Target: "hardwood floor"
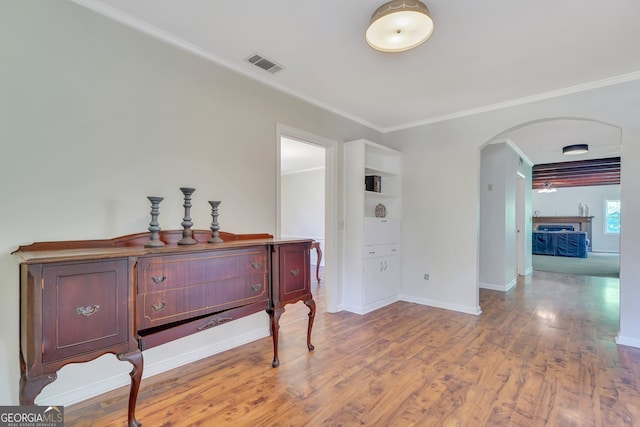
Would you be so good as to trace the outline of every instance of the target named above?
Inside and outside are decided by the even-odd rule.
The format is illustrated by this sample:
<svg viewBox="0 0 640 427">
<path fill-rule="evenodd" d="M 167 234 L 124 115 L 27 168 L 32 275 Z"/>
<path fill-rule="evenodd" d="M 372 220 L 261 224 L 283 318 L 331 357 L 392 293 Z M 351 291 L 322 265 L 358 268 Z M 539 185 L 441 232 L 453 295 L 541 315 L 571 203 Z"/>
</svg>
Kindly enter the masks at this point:
<svg viewBox="0 0 640 427">
<path fill-rule="evenodd" d="M 301 303 L 288 309 L 282 317 L 280 368 L 271 368 L 271 342 L 269 337 L 142 381 L 136 416 L 144 426 L 358 426 L 609 426 L 640 425 L 640 349 L 615 345 L 614 338 L 618 329 L 618 279 L 535 272 L 508 293 L 480 290 L 481 316 L 473 316 L 401 301 L 364 316 L 348 313 L 325 314 L 321 288 L 316 290 L 318 309 L 312 341 L 317 348 L 312 352 L 306 351 L 306 308 Z M 123 388 L 65 409 L 66 426 L 122 426 L 126 424 L 127 390 Z"/>
</svg>

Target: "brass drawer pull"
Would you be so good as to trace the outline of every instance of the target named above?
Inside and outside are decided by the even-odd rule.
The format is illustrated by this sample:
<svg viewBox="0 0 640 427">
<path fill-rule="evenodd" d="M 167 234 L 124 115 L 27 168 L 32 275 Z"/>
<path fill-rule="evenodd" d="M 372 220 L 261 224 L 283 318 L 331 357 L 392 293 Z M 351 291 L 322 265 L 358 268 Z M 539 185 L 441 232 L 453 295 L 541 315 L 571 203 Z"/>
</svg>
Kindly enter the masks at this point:
<svg viewBox="0 0 640 427">
<path fill-rule="evenodd" d="M 157 284 L 164 282 L 167 278 L 167 277 L 163 275 L 164 276 L 156 277 L 152 277 L 153 282 Z"/>
<path fill-rule="evenodd" d="M 295 269 L 291 270 L 291 275 L 293 275 L 295 277 L 299 275 L 300 271 L 300 269 Z"/>
<path fill-rule="evenodd" d="M 100 306 L 98 305 L 94 305 L 92 306 L 80 307 L 76 308 L 76 310 L 77 314 L 82 315 L 86 317 L 88 317 L 94 314 L 99 310 Z"/>
<path fill-rule="evenodd" d="M 233 320 L 233 318 L 231 317 L 217 317 L 210 319 L 208 322 L 203 325 L 198 327 L 197 330 L 200 331 L 210 328 L 229 321 Z"/>
<path fill-rule="evenodd" d="M 251 289 L 255 292 L 257 292 L 261 290 L 262 286 L 262 284 L 253 284 L 252 286 L 251 284 Z"/>
<path fill-rule="evenodd" d="M 151 307 L 156 311 L 160 311 L 164 309 L 166 307 L 167 303 L 163 301 L 152 305 Z"/>
<path fill-rule="evenodd" d="M 257 269 L 256 270 L 261 268 L 262 266 L 262 262 L 252 262 L 251 265 L 253 269 Z"/>
</svg>

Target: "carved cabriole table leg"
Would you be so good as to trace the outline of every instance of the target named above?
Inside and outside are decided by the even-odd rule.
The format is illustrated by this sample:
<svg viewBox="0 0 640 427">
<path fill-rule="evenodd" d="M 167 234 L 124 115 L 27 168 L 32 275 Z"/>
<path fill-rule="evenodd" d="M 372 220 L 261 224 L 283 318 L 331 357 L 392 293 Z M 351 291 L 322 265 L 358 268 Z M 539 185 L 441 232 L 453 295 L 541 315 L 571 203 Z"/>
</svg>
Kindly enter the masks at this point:
<svg viewBox="0 0 640 427">
<path fill-rule="evenodd" d="M 320 248 L 320 243 L 316 241 L 315 241 L 311 244 L 310 248 L 316 250 L 317 257 L 316 272 L 316 278 L 318 285 L 320 284 L 321 280 L 320 281 L 319 271 L 322 258 L 322 251 Z"/>
<path fill-rule="evenodd" d="M 315 302 L 312 298 L 303 302 L 309 309 L 308 317 L 309 317 L 308 321 L 307 342 L 307 346 L 309 351 L 314 350 L 314 346 L 311 343 L 311 334 L 315 316 L 316 310 L 316 306 Z"/>
<path fill-rule="evenodd" d="M 269 315 L 271 323 L 271 331 L 273 343 L 274 356 L 272 364 L 272 367 L 278 367 L 279 365 L 278 351 L 279 331 L 279 320 L 282 314 L 286 310 L 283 308 L 277 308 L 269 310 Z"/>
<path fill-rule="evenodd" d="M 124 361 L 128 361 L 134 366 L 130 373 L 131 379 L 131 385 L 129 397 L 128 414 L 128 427 L 141 427 L 142 424 L 135 419 L 135 410 L 139 388 L 141 381 L 143 369 L 143 358 L 141 350 L 137 350 L 132 352 L 118 355 L 118 359 Z"/>
<path fill-rule="evenodd" d="M 57 379 L 57 374 L 55 373 L 31 378 L 27 378 L 26 373 L 22 373 L 20 380 L 20 388 L 19 399 L 21 405 L 26 405 L 33 406 L 36 398 L 43 388 Z"/>
</svg>

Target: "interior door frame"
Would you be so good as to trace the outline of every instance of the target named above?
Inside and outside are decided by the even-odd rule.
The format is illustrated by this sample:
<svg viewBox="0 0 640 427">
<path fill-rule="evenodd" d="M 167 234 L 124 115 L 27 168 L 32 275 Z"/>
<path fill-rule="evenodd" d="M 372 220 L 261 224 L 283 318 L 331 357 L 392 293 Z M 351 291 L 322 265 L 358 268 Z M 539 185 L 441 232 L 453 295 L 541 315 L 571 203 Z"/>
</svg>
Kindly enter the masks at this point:
<svg viewBox="0 0 640 427">
<path fill-rule="evenodd" d="M 516 270 L 516 274 L 523 276 L 527 274 L 526 261 L 526 211 L 525 207 L 526 199 L 526 177 L 519 172 L 517 172 L 516 193 Z"/>
<path fill-rule="evenodd" d="M 341 284 L 339 271 L 340 267 L 338 254 L 340 250 L 339 243 L 339 202 L 340 198 L 339 177 L 339 153 L 337 141 L 326 138 L 279 123 L 276 123 L 276 236 L 281 237 L 281 178 L 280 174 L 281 166 L 281 138 L 285 137 L 325 148 L 325 244 L 323 253 L 325 282 L 324 283 L 326 312 L 340 312 L 340 294 Z"/>
</svg>

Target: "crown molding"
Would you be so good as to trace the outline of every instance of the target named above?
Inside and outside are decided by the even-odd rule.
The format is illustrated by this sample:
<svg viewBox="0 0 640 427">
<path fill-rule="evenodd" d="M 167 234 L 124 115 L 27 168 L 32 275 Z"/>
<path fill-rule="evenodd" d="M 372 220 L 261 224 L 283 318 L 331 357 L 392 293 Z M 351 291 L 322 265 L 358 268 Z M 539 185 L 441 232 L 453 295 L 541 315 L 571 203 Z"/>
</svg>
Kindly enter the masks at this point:
<svg viewBox="0 0 640 427">
<path fill-rule="evenodd" d="M 156 39 L 212 62 L 285 93 L 360 124 L 378 132 L 387 133 L 479 114 L 489 112 L 585 91 L 640 79 L 640 71 L 633 72 L 608 78 L 543 93 L 479 107 L 390 127 L 381 127 L 361 118 L 348 113 L 316 99 L 288 88 L 255 72 L 251 69 L 245 67 L 246 63 L 240 64 L 227 60 L 204 49 L 197 45 L 187 41 L 114 8 L 98 0 L 69 0 L 72 2 L 148 35 Z"/>
<path fill-rule="evenodd" d="M 366 120 L 343 111 L 309 96 L 293 90 L 264 76 L 250 68 L 244 61 L 239 64 L 212 53 L 192 43 L 110 6 L 98 0 L 69 0 L 72 2 L 150 36 L 158 40 L 194 55 L 264 84 L 275 89 L 345 118 L 382 133 L 382 128 Z"/>
<path fill-rule="evenodd" d="M 423 120 L 408 123 L 392 127 L 383 128 L 381 132 L 385 133 L 412 128 L 419 126 L 460 118 L 517 106 L 558 97 L 577 93 L 600 88 L 631 81 L 640 80 L 640 71 L 629 73 L 569 87 L 511 100 L 500 103 L 492 104 L 472 109 L 465 110 L 446 115 L 437 116 Z"/>
</svg>

